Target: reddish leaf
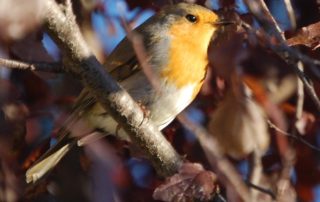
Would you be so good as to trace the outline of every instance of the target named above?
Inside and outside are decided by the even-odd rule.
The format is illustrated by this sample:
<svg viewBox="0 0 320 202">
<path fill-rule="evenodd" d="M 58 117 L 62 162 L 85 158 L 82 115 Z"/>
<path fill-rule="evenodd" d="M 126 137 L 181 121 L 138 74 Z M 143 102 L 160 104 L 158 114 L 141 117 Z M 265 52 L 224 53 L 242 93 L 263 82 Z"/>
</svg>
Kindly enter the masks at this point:
<svg viewBox="0 0 320 202">
<path fill-rule="evenodd" d="M 156 188 L 153 194 L 153 198 L 157 200 L 168 201 L 189 201 L 193 199 L 209 200 L 214 194 L 216 177 L 211 171 L 207 171 L 203 169 L 202 165 L 195 163 L 184 163 L 180 169 L 178 174 L 173 175 L 173 176 L 168 178 L 165 183 Z"/>
<path fill-rule="evenodd" d="M 304 45 L 311 48 L 315 49 L 319 47 L 320 31 L 320 22 L 318 22 L 302 28 L 301 28 L 296 35 L 291 38 L 290 37 L 287 41 L 288 45 L 292 46 L 297 45 Z"/>
</svg>

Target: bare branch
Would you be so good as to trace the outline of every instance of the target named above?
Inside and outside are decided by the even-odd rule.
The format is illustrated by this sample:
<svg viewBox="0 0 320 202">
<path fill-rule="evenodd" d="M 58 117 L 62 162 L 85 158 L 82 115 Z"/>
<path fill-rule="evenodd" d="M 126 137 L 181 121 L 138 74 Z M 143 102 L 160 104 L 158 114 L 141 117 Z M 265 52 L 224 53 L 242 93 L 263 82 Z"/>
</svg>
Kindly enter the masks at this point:
<svg viewBox="0 0 320 202">
<path fill-rule="evenodd" d="M 299 141 L 307 146 L 312 149 L 316 151 L 320 152 L 320 148 L 319 148 L 316 146 L 310 143 L 302 138 L 298 135 L 294 135 L 282 130 L 282 129 L 279 128 L 274 124 L 270 121 L 268 121 L 268 123 L 269 127 L 277 131 L 278 133 L 276 134 L 279 134 L 287 136 L 295 139 Z"/>
<path fill-rule="evenodd" d="M 245 1 L 247 5 L 250 10 L 258 20 L 268 33 L 273 35 L 280 39 L 285 40 L 284 36 L 280 33 L 282 33 L 280 28 L 279 26 L 269 11 L 264 1 L 262 0 L 245 0 Z"/>
<path fill-rule="evenodd" d="M 15 69 L 25 70 L 38 71 L 49 72 L 56 73 L 60 73 L 64 72 L 63 67 L 64 66 L 60 63 L 55 63 L 41 62 L 31 63 L 23 62 L 15 60 L 9 59 L 0 58 L 0 66 L 4 66 L 8 68 Z"/>
<path fill-rule="evenodd" d="M 291 1 L 292 0 L 284 0 L 285 5 L 287 10 L 290 22 L 293 29 L 296 28 L 296 23 L 295 16 L 293 8 Z"/>
<path fill-rule="evenodd" d="M 105 72 L 102 65 L 97 61 L 96 57 L 92 54 L 84 40 L 74 19 L 75 18 L 67 17 L 71 14 L 64 14 L 60 9 L 56 2 L 52 0 L 48 0 L 46 4 L 47 8 L 46 23 L 46 27 L 50 35 L 54 40 L 63 52 L 66 60 L 66 67 L 72 72 L 80 77 L 84 84 L 96 98 L 100 103 L 121 125 L 127 132 L 135 145 L 145 152 L 153 164 L 158 173 L 165 176 L 171 175 L 176 172 L 181 164 L 181 158 L 159 131 L 145 116 L 139 105 L 133 101 L 129 94 L 116 83 L 110 75 Z"/>
<path fill-rule="evenodd" d="M 302 131 L 300 130 L 299 129 L 299 125 L 301 122 L 303 113 L 304 97 L 304 89 L 303 84 L 301 80 L 298 80 L 297 87 L 297 99 L 295 119 L 295 131 L 297 130 Z M 302 71 L 303 71 L 303 65 L 300 61 L 298 64 L 299 69 Z"/>
</svg>

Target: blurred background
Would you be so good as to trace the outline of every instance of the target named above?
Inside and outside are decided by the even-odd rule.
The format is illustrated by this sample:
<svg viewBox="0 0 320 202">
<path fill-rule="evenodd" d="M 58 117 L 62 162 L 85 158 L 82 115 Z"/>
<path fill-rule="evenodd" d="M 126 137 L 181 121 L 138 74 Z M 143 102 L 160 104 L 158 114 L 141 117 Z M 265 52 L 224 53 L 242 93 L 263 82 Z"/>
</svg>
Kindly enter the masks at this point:
<svg viewBox="0 0 320 202">
<path fill-rule="evenodd" d="M 201 92 L 186 112 L 188 118 L 207 128 L 217 139 L 226 155 L 239 172 L 244 181 L 248 180 L 250 172 L 250 155 L 257 146 L 262 156 L 263 176 L 259 184 L 271 190 L 275 190 L 274 186 L 281 177 L 284 165 L 283 158 L 289 147 L 293 149 L 294 157 L 293 164 L 289 169 L 289 184 L 284 190 L 287 196 L 278 201 L 320 202 L 320 163 L 319 159 L 320 127 L 317 109 L 308 96 L 302 97 L 304 103 L 299 121 L 295 116 L 298 104 L 297 87 L 298 79 L 288 65 L 257 38 L 236 28 L 232 28 L 210 45 L 208 54 L 210 63 L 207 78 Z M 69 74 L 28 71 L 0 67 L 0 201 L 156 201 L 152 196 L 154 189 L 165 181 L 157 176 L 149 161 L 143 158 L 136 149 L 126 143 L 111 137 L 96 142 L 68 154 L 51 174 L 35 186 L 27 186 L 24 181 L 24 172 L 35 160 L 55 142 L 55 132 L 61 127 L 82 87 L 80 81 Z M 73 2 L 73 8 L 79 25 L 86 41 L 101 63 L 108 60 L 108 56 L 126 34 L 121 21 L 122 17 L 133 29 L 138 26 L 164 6 L 173 2 L 166 0 L 82 0 Z M 0 57 L 29 62 L 38 62 L 57 63 L 61 62 L 61 52 L 41 25 L 44 14 L 41 0 L 0 0 Z M 266 0 L 265 2 L 287 38 L 298 37 L 301 29 L 320 20 L 320 4 L 318 0 L 291 0 L 295 21 L 294 25 L 290 20 L 285 0 Z M 174 121 L 163 132 L 179 153 L 192 162 L 198 162 L 206 169 L 216 171 L 210 165 L 201 145 L 194 134 L 188 130 L 178 121 Z M 225 13 L 229 16 L 237 16 L 257 29 L 261 28 L 250 14 L 243 0 L 191 0 L 187 2 L 197 3 Z M 312 58 L 319 58 L 318 42 L 317 37 L 313 44 L 309 46 L 302 42 L 294 44 L 296 48 Z M 219 181 L 215 182 L 220 191 L 213 190 L 223 198 L 212 197 L 209 201 L 217 201 L 229 198 L 227 189 Z M 252 90 L 253 98 L 249 96 L 249 104 L 243 104 L 243 100 L 248 100 L 244 87 L 233 81 L 235 77 L 245 81 Z M 277 125 L 282 125 L 290 135 L 284 135 L 267 124 L 262 117 L 266 115 Z M 306 67 L 305 71 L 319 94 L 320 90 L 318 78 Z M 320 27 L 315 27 L 314 33 L 320 37 Z M 261 196 L 261 201 L 273 201 L 269 198 Z M 224 134 L 224 130 L 228 132 L 229 136 Z M 234 129 L 231 133 L 228 128 Z"/>
</svg>

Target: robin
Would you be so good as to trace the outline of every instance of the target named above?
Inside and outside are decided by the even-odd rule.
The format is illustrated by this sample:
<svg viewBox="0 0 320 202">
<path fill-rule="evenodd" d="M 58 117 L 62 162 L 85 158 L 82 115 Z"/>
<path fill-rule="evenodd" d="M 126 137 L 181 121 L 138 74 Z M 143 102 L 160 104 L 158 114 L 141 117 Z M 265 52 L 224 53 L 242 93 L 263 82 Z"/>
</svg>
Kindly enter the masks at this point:
<svg viewBox="0 0 320 202">
<path fill-rule="evenodd" d="M 133 31 L 141 36 L 144 44 L 148 62 L 153 74 L 157 80 L 158 88 L 154 88 L 140 66 L 131 43 L 128 37 L 124 38 L 110 55 L 107 61 L 106 67 L 108 72 L 116 78 L 121 86 L 131 95 L 134 100 L 142 104 L 148 112 L 148 118 L 161 130 L 165 127 L 185 108 L 191 103 L 198 93 L 205 79 L 208 61 L 207 58 L 207 50 L 213 34 L 223 25 L 228 23 L 223 21 L 212 11 L 199 5 L 186 3 L 180 3 L 175 5 L 171 5 L 163 9 Z M 98 129 L 105 134 L 115 134 L 121 138 L 128 139 L 128 136 L 124 130 L 118 128 L 118 124 L 93 97 L 85 88 L 80 95 L 75 105 L 73 113 L 67 122 L 68 124 L 81 121 L 81 123 L 85 123 L 91 127 L 93 131 Z M 79 139 L 70 134 L 70 130 L 61 129 L 58 135 L 58 143 L 47 152 L 27 171 L 26 176 L 27 182 L 35 182 L 55 166 L 70 149 L 72 146 L 77 145 Z"/>
</svg>

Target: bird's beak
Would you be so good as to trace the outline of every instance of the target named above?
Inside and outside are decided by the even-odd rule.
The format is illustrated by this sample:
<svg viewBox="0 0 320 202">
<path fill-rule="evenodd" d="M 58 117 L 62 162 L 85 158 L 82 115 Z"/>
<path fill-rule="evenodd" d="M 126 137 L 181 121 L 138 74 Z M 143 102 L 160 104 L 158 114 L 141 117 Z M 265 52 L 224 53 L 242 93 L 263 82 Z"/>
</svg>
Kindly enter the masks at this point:
<svg viewBox="0 0 320 202">
<path fill-rule="evenodd" d="M 220 20 L 213 23 L 214 26 L 225 26 L 235 24 L 237 24 L 233 21 L 223 19 Z"/>
</svg>

